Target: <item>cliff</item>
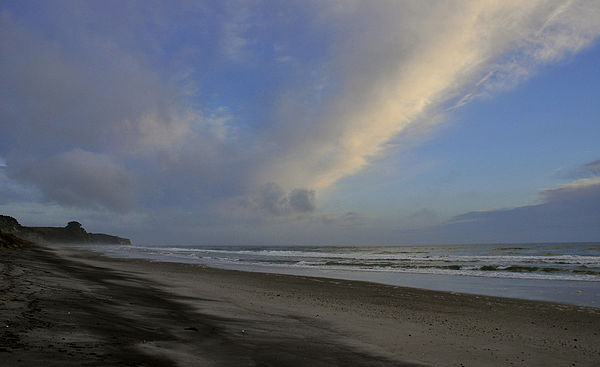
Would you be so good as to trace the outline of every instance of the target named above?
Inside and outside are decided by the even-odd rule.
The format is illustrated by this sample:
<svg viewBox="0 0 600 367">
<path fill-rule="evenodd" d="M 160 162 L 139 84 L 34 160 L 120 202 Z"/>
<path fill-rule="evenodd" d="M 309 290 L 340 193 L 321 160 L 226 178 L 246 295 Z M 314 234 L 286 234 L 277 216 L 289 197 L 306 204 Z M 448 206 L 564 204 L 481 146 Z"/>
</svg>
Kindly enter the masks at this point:
<svg viewBox="0 0 600 367">
<path fill-rule="evenodd" d="M 73 244 L 77 243 L 102 244 L 116 244 L 127 245 L 131 244 L 129 239 L 119 237 L 105 234 L 95 233 L 89 233 L 83 228 L 79 222 L 71 221 L 64 227 L 31 227 L 21 226 L 15 218 L 8 216 L 0 215 L 0 232 L 10 234 L 22 239 L 33 242 L 64 243 L 68 243 Z"/>
<path fill-rule="evenodd" d="M 0 249 L 9 248 L 18 248 L 24 246 L 30 245 L 32 243 L 31 242 L 21 239 L 16 236 L 12 234 L 6 233 L 4 233 L 0 231 Z"/>
</svg>

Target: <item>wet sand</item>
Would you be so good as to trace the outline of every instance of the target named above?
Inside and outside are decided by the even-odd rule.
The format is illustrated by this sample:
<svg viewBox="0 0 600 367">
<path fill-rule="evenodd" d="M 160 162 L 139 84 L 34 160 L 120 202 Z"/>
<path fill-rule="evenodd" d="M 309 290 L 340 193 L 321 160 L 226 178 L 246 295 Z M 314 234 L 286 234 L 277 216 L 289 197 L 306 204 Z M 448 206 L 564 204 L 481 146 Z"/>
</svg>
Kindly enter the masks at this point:
<svg viewBox="0 0 600 367">
<path fill-rule="evenodd" d="M 125 365 L 132 366 L 405 366 L 416 365 L 457 366 L 598 366 L 600 361 L 600 309 L 550 303 L 422 290 L 364 282 L 214 269 L 192 264 L 161 263 L 138 260 L 109 259 L 97 254 L 65 247 L 29 246 L 17 249 L 0 249 L 0 360 L 7 366 Z"/>
</svg>

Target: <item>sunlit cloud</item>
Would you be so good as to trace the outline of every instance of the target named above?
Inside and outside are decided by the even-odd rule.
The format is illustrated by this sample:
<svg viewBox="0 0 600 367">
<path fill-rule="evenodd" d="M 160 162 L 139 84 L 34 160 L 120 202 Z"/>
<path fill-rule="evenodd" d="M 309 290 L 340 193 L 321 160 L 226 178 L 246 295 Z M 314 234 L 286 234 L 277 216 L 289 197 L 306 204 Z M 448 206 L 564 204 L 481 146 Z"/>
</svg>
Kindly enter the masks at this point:
<svg viewBox="0 0 600 367">
<path fill-rule="evenodd" d="M 375 157 L 383 153 L 386 145 L 409 126 L 432 118 L 456 99 L 455 106 L 461 106 L 478 97 L 512 87 L 534 74 L 539 66 L 559 60 L 588 46 L 600 32 L 599 6 L 591 2 L 564 1 L 489 1 L 410 4 L 395 2 L 378 2 L 367 5 L 353 3 L 342 11 L 335 4 L 333 14 L 352 24 L 366 24 L 344 34 L 338 56 L 331 63 L 342 70 L 340 83 L 346 88 L 329 98 L 313 122 L 305 123 L 308 131 L 301 134 L 302 139 L 294 140 L 285 156 L 277 157 L 267 169 L 267 179 L 288 187 L 298 185 L 320 189 L 327 188 L 342 178 L 360 171 Z M 284 116 L 292 120 L 296 116 Z"/>
</svg>

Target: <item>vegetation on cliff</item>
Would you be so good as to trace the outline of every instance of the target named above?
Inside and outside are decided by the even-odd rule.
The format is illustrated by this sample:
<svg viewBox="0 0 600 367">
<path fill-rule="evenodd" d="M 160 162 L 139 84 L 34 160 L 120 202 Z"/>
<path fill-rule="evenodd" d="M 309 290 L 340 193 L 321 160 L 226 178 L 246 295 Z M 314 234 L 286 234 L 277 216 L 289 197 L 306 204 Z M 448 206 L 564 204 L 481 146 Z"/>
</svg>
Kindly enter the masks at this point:
<svg viewBox="0 0 600 367">
<path fill-rule="evenodd" d="M 0 215 L 0 233 L 11 235 L 18 239 L 33 242 L 52 243 L 111 244 L 119 244 L 126 245 L 130 244 L 130 240 L 128 239 L 110 235 L 97 233 L 88 233 L 79 222 L 73 221 L 69 222 L 65 227 L 28 227 L 20 225 L 16 219 L 10 216 Z M 7 236 L 7 244 L 9 240 Z"/>
</svg>

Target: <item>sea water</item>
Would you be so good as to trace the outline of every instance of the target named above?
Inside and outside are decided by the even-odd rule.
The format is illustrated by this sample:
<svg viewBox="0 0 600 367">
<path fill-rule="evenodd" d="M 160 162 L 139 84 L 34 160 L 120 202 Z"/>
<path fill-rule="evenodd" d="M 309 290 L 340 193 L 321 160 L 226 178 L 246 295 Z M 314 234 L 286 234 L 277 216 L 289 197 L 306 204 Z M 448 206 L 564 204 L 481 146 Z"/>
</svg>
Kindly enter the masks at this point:
<svg viewBox="0 0 600 367">
<path fill-rule="evenodd" d="M 195 263 L 221 268 L 369 281 L 400 286 L 408 286 L 428 289 L 569 303 L 588 306 L 600 307 L 600 243 L 543 243 L 539 244 L 489 244 L 409 246 L 330 246 L 272 247 L 136 246 L 95 246 L 94 249 L 113 257 L 140 258 L 161 261 Z"/>
</svg>

